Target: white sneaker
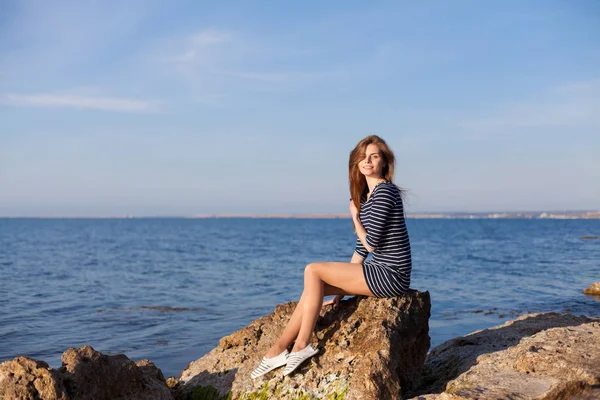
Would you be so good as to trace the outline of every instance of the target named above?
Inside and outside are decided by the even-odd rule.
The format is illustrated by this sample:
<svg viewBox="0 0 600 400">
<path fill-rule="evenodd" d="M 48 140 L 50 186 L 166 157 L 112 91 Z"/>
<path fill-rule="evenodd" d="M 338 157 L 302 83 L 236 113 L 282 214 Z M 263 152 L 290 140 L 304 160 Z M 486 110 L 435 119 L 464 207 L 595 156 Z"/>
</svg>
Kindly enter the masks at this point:
<svg viewBox="0 0 600 400">
<path fill-rule="evenodd" d="M 289 351 L 286 349 L 280 354 L 274 357 L 270 358 L 263 357 L 262 361 L 259 365 L 251 374 L 251 378 L 254 379 L 259 377 L 273 370 L 286 364 Z"/>
<path fill-rule="evenodd" d="M 305 361 L 315 355 L 319 352 L 318 348 L 311 344 L 310 344 L 305 348 L 297 352 L 291 352 L 288 357 L 286 366 L 283 372 L 283 377 L 291 373 Z"/>
</svg>

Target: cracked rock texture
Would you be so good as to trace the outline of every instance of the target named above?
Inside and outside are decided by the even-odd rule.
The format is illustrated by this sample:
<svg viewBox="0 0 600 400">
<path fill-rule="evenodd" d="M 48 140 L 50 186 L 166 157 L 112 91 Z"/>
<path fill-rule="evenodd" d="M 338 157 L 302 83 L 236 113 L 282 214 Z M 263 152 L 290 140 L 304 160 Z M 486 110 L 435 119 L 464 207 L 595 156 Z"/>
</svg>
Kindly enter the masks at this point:
<svg viewBox="0 0 600 400">
<path fill-rule="evenodd" d="M 551 313 L 525 315 L 499 326 L 448 341 L 432 350 L 427 359 L 422 386 L 411 394 L 414 399 L 431 400 L 486 399 L 581 399 L 600 398 L 600 322 L 584 317 Z"/>
<path fill-rule="evenodd" d="M 71 348 L 62 354 L 62 366 L 57 370 L 52 369 L 44 362 L 21 357 L 0 364 L 0 400 L 147 400 L 173 400 L 171 393 L 161 372 L 151 361 L 141 360 L 136 364 L 124 355 L 105 355 L 88 346 L 78 348 Z"/>
<path fill-rule="evenodd" d="M 401 297 L 386 299 L 369 298 L 358 296 L 342 302 L 337 309 L 326 308 L 322 311 L 316 327 L 316 344 L 321 350 L 319 354 L 306 362 L 293 373 L 283 379 L 281 367 L 255 380 L 250 379 L 250 374 L 283 330 L 297 303 L 289 303 L 278 306 L 272 314 L 259 318 L 241 330 L 221 339 L 219 346 L 198 360 L 191 363 L 181 374 L 177 398 L 187 398 L 195 389 L 213 387 L 222 396 L 230 393 L 233 399 L 253 398 L 280 399 L 314 398 L 379 400 L 400 398 L 401 394 L 415 387 L 419 380 L 430 342 L 428 323 L 430 315 L 430 297 L 428 292 L 411 291 Z"/>
</svg>

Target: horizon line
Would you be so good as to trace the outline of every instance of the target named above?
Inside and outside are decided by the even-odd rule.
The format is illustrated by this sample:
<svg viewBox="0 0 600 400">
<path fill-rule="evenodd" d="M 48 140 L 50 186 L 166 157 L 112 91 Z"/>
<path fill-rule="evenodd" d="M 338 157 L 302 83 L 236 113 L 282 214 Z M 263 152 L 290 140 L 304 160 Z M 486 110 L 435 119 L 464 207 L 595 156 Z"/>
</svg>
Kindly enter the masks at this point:
<svg viewBox="0 0 600 400">
<path fill-rule="evenodd" d="M 55 216 L 49 215 L 40 215 L 18 216 L 0 215 L 0 219 L 106 219 L 163 218 L 186 219 L 225 219 L 229 218 L 270 219 L 351 219 L 350 213 L 295 213 L 224 213 L 184 215 L 135 215 L 131 214 L 115 215 L 59 215 Z M 600 215 L 600 210 L 595 210 L 586 209 L 582 210 L 547 210 L 525 211 L 440 211 L 406 212 L 406 218 L 442 218 L 450 216 L 488 216 L 492 215 L 497 216 L 516 216 L 521 215 L 529 216 L 545 214 L 553 215 L 596 214 Z"/>
</svg>

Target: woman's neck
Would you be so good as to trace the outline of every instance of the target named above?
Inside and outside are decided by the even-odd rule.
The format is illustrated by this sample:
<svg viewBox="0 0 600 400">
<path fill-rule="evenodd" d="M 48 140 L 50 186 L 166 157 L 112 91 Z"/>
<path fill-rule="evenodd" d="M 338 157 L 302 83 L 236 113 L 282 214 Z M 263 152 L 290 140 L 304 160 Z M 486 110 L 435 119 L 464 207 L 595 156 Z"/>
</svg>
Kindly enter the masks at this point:
<svg viewBox="0 0 600 400">
<path fill-rule="evenodd" d="M 377 184 L 381 182 L 385 181 L 385 179 L 381 177 L 376 178 L 366 177 L 366 179 L 367 185 L 369 189 L 369 193 L 371 193 Z"/>
</svg>

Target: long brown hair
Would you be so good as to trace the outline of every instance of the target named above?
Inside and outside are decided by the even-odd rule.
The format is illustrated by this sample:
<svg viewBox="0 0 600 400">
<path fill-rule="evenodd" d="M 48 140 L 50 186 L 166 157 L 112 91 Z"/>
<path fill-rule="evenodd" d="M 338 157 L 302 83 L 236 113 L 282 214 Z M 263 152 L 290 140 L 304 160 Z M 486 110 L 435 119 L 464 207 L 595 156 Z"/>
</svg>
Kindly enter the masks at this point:
<svg viewBox="0 0 600 400">
<path fill-rule="evenodd" d="M 349 176 L 350 192 L 351 198 L 357 209 L 360 211 L 361 201 L 362 196 L 368 191 L 366 179 L 359 169 L 359 162 L 365 159 L 367 146 L 371 144 L 375 144 L 379 147 L 381 156 L 384 163 L 382 170 L 382 178 L 388 181 L 392 182 L 394 173 L 395 157 L 393 153 L 385 141 L 381 138 L 375 135 L 370 135 L 361 140 L 351 152 L 349 160 Z"/>
</svg>

